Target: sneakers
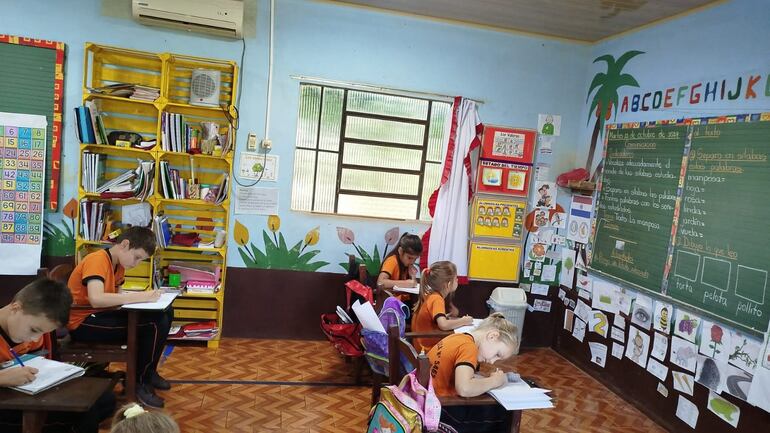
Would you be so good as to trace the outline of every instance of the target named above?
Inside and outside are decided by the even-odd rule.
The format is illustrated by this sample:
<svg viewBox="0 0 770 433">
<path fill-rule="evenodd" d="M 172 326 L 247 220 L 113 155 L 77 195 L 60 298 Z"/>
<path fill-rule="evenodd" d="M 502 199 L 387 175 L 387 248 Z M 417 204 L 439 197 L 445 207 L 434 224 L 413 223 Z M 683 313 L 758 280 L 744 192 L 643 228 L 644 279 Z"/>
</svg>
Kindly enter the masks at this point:
<svg viewBox="0 0 770 433">
<path fill-rule="evenodd" d="M 144 405 L 159 409 L 164 407 L 164 399 L 154 393 L 154 391 L 151 386 L 141 384 L 137 384 L 136 396 L 139 401 Z"/>
<path fill-rule="evenodd" d="M 165 391 L 171 389 L 171 384 L 156 372 L 152 375 L 151 384 L 156 390 L 160 390 Z"/>
</svg>

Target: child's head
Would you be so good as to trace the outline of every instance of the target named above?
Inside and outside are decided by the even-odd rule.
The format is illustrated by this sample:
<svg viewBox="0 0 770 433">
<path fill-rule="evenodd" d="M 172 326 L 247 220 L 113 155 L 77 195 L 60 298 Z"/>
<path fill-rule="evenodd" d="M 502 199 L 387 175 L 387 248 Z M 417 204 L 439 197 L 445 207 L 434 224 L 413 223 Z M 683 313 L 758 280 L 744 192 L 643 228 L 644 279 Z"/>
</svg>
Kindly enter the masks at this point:
<svg viewBox="0 0 770 433">
<path fill-rule="evenodd" d="M 113 418 L 111 433 L 180 433 L 180 430 L 176 422 L 168 415 L 162 412 L 156 411 L 146 411 L 139 405 L 135 403 L 130 403 L 118 409 Z"/>
<path fill-rule="evenodd" d="M 442 297 L 446 298 L 456 290 L 458 286 L 457 272 L 456 265 L 449 261 L 439 261 L 432 264 L 429 268 L 425 268 L 422 272 L 420 281 L 419 298 L 414 307 L 414 311 L 418 311 L 420 306 L 431 293 L 439 293 Z"/>
<path fill-rule="evenodd" d="M 418 235 L 404 233 L 400 239 L 396 250 L 399 259 L 403 265 L 408 267 L 414 264 L 422 252 L 422 242 Z"/>
<path fill-rule="evenodd" d="M 517 328 L 500 313 L 493 313 L 483 321 L 472 333 L 478 348 L 478 361 L 492 364 L 496 361 L 509 358 L 519 348 L 519 340 L 517 334 Z"/>
<path fill-rule="evenodd" d="M 123 231 L 117 240 L 117 244 L 113 247 L 114 257 L 125 269 L 130 269 L 136 266 L 142 261 L 154 254 L 156 247 L 156 236 L 150 229 L 142 227 L 134 226 Z"/>
<path fill-rule="evenodd" d="M 10 312 L 7 322 L 7 329 L 4 330 L 14 342 L 35 341 L 45 334 L 68 322 L 72 298 L 70 291 L 67 286 L 59 282 L 45 278 L 41 278 L 34 281 L 23 288 L 15 295 L 9 306 Z"/>
</svg>

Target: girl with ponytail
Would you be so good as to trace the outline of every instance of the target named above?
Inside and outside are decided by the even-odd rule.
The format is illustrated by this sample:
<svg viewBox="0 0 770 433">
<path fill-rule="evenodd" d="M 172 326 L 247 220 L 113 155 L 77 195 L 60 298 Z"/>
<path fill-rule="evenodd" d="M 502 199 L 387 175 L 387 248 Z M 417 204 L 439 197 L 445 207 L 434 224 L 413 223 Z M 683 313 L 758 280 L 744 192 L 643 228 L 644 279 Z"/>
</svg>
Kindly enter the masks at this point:
<svg viewBox="0 0 770 433">
<path fill-rule="evenodd" d="M 411 327 L 412 332 L 448 331 L 463 326 L 471 325 L 473 320 L 471 316 L 466 316 L 458 318 L 452 318 L 447 313 L 446 304 L 450 303 L 450 308 L 456 310 L 451 303 L 451 299 L 458 286 L 456 265 L 449 261 L 434 262 L 430 267 L 423 270 L 420 282 L 419 298 L 414 308 Z M 428 351 L 441 339 L 437 338 L 415 338 L 414 347 L 419 351 Z"/>
</svg>

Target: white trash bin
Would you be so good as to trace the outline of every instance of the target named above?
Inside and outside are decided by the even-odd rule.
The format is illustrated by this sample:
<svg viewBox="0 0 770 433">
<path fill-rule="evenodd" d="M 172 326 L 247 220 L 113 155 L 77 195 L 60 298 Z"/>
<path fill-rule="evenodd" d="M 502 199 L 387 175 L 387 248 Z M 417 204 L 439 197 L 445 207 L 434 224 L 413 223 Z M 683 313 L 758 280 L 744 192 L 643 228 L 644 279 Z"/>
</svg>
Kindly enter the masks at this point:
<svg viewBox="0 0 770 433">
<path fill-rule="evenodd" d="M 526 293 L 523 289 L 504 287 L 496 287 L 493 291 L 487 303 L 490 309 L 490 313 L 497 312 L 502 313 L 504 317 L 515 325 L 517 329 L 517 337 L 520 344 L 522 336 L 524 320 L 527 307 L 527 302 Z M 518 348 L 513 354 L 518 354 Z"/>
</svg>

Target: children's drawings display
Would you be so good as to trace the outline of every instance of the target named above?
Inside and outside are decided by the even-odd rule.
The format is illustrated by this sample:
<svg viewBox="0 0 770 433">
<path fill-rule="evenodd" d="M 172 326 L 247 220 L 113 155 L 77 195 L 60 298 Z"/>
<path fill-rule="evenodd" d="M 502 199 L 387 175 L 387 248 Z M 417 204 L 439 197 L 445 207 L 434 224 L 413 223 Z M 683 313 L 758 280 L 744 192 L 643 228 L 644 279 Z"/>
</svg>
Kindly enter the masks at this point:
<svg viewBox="0 0 770 433">
<path fill-rule="evenodd" d="M 0 234 L 0 260 L 4 264 L 0 269 L 0 274 L 11 275 L 35 275 L 40 265 L 40 257 L 42 246 L 43 197 L 45 173 L 45 150 L 47 122 L 45 116 L 7 113 L 0 113 L 0 160 L 2 164 L 2 181 L 0 185 L 0 192 L 2 223 Z"/>
</svg>

